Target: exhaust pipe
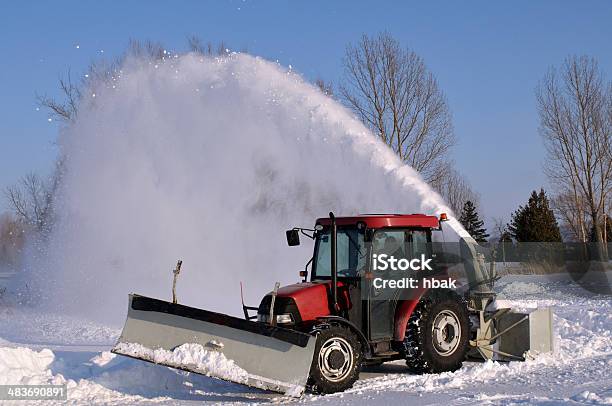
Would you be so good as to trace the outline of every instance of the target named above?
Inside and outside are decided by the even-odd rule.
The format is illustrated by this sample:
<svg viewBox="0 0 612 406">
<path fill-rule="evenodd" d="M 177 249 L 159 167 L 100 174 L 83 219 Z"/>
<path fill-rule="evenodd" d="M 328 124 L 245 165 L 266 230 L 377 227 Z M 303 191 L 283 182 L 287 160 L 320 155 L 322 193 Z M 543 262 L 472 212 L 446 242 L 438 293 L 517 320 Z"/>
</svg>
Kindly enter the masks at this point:
<svg viewBox="0 0 612 406">
<path fill-rule="evenodd" d="M 276 321 L 274 311 L 275 302 L 278 290 L 280 287 L 280 283 L 276 281 L 272 295 L 270 308 L 269 315 L 269 324 L 272 326 L 276 326 Z"/>
<path fill-rule="evenodd" d="M 336 315 L 338 313 L 337 290 L 337 227 L 334 214 L 331 211 L 329 214 L 331 222 L 331 256 L 331 283 L 333 311 Z"/>
</svg>

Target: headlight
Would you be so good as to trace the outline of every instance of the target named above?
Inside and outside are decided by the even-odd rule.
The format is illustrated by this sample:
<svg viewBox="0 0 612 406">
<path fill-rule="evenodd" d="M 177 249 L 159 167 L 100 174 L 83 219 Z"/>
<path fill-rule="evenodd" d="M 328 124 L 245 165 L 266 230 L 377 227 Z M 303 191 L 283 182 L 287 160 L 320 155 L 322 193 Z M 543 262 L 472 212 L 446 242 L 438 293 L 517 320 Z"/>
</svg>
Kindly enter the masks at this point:
<svg viewBox="0 0 612 406">
<path fill-rule="evenodd" d="M 278 314 L 280 315 L 275 315 L 277 325 L 278 324 L 290 324 L 294 322 L 293 317 L 291 314 Z M 257 318 L 258 322 L 269 323 L 269 314 L 264 314 L 258 313 Z"/>
<path fill-rule="evenodd" d="M 293 323 L 293 318 L 291 314 L 278 314 L 280 315 L 276 315 L 276 322 L 279 324 L 284 324 Z"/>
</svg>

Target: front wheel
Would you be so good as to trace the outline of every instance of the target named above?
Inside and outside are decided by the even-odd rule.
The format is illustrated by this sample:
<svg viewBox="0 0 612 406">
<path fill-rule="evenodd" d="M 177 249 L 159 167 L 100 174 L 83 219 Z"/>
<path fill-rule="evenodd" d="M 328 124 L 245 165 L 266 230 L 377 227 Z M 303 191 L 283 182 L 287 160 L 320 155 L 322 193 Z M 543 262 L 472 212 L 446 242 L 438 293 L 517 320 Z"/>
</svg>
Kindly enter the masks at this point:
<svg viewBox="0 0 612 406">
<path fill-rule="evenodd" d="M 343 391 L 351 387 L 358 378 L 361 360 L 361 351 L 360 344 L 354 335 L 348 329 L 338 326 L 330 326 L 330 327 L 320 331 L 317 336 L 316 346 L 309 377 L 309 386 L 311 391 L 315 393 L 328 394 Z"/>
</svg>

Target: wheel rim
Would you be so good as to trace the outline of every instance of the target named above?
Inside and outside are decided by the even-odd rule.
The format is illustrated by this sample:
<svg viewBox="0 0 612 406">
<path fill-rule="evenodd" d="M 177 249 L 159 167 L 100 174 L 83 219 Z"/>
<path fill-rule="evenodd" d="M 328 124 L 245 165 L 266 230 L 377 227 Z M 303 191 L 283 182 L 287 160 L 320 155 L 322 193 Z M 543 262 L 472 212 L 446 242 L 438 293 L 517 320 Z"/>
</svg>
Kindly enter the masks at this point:
<svg viewBox="0 0 612 406">
<path fill-rule="evenodd" d="M 340 337 L 333 337 L 325 341 L 321 346 L 318 357 L 318 365 L 321 372 L 326 379 L 333 382 L 343 381 L 350 373 L 353 365 L 353 350 L 348 341 Z"/>
<path fill-rule="evenodd" d="M 462 332 L 459 320 L 456 314 L 449 310 L 442 311 L 436 316 L 432 325 L 432 339 L 434 348 L 437 353 L 443 356 L 448 356 L 454 353 L 460 342 Z"/>
</svg>

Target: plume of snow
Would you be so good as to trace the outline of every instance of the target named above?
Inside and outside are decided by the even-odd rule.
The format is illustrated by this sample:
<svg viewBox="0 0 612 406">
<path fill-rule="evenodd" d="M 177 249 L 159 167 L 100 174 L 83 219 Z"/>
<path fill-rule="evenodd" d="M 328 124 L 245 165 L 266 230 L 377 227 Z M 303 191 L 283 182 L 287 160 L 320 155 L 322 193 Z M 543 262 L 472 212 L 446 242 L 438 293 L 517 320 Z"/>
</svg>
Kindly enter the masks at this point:
<svg viewBox="0 0 612 406">
<path fill-rule="evenodd" d="M 404 165 L 385 144 L 369 132 L 350 112 L 290 70 L 260 58 L 238 53 L 215 59 L 189 53 L 155 64 L 134 57 L 125 61 L 114 84 L 94 83 L 95 97 L 80 103 L 78 119 L 61 133 L 60 150 L 67 160 L 57 203 L 59 218 L 44 265 L 37 266 L 37 281 L 48 305 L 122 321 L 129 291 L 166 299 L 171 297 L 172 269 L 178 258 L 184 260 L 177 290 L 180 303 L 240 315 L 239 281 L 245 281 L 246 302 L 256 303 L 276 282 L 295 282 L 311 254 L 312 242 L 307 240 L 298 248 L 286 246 L 284 230 L 296 226 L 312 226 L 317 217 L 363 213 L 438 213 L 451 210 L 411 167 Z M 451 224 L 458 233 L 465 233 L 456 221 Z"/>
</svg>

